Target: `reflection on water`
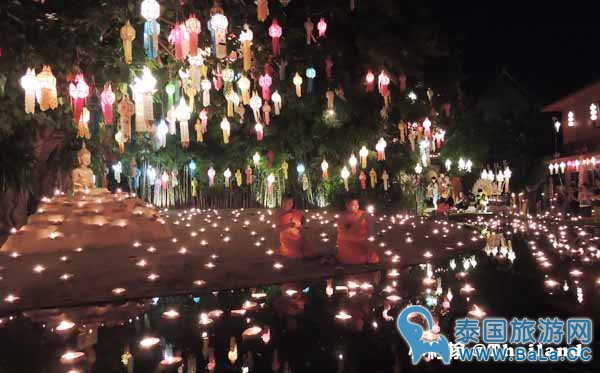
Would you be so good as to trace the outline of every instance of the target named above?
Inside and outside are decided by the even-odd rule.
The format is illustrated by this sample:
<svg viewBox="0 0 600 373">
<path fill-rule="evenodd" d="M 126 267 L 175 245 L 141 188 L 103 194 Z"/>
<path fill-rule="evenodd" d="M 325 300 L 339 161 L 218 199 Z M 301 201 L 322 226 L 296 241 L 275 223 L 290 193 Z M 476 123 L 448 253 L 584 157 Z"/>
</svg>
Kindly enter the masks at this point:
<svg viewBox="0 0 600 373">
<path fill-rule="evenodd" d="M 433 311 L 434 325 L 425 337 L 435 341 L 438 332 L 451 337 L 454 319 L 468 315 L 478 318 L 489 316 L 514 317 L 566 316 L 598 312 L 597 301 L 573 303 L 576 292 L 547 289 L 548 275 L 537 268 L 542 249 L 533 241 L 515 239 L 512 247 L 506 237 L 491 235 L 484 250 L 464 254 L 441 261 L 399 269 L 303 283 L 292 283 L 255 288 L 191 294 L 187 296 L 167 297 L 75 308 L 33 311 L 3 319 L 0 331 L 0 372 L 276 372 L 393 372 L 445 370 L 481 370 L 482 364 L 452 364 L 449 368 L 436 361 L 416 367 L 410 365 L 407 348 L 396 330 L 394 321 L 401 308 L 410 303 L 424 304 Z M 485 368 L 497 371 L 545 371 L 548 367 L 540 365 L 489 365 Z M 593 371 L 593 365 L 569 365 L 560 370 Z"/>
</svg>

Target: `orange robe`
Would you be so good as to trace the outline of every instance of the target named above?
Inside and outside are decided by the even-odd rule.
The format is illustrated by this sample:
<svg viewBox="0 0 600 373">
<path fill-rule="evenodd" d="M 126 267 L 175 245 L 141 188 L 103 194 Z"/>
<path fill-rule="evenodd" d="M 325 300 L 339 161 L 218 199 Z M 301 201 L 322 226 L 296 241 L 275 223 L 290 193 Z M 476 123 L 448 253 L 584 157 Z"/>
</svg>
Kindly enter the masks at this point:
<svg viewBox="0 0 600 373">
<path fill-rule="evenodd" d="M 280 246 L 278 254 L 284 256 L 291 258 L 308 258 L 317 256 L 318 254 L 314 246 L 309 241 L 305 239 L 302 233 L 302 223 L 304 215 L 301 211 L 295 209 L 290 211 L 283 213 L 278 216 L 278 224 L 285 226 L 292 222 L 296 223 L 296 226 L 283 228 L 280 232 Z"/>
<path fill-rule="evenodd" d="M 369 248 L 368 233 L 369 235 L 369 225 L 365 211 L 359 211 L 355 214 L 344 213 L 338 220 L 337 253 L 337 260 L 344 264 L 375 264 L 379 263 L 379 257 L 377 253 Z M 350 224 L 349 228 L 346 226 Z"/>
</svg>

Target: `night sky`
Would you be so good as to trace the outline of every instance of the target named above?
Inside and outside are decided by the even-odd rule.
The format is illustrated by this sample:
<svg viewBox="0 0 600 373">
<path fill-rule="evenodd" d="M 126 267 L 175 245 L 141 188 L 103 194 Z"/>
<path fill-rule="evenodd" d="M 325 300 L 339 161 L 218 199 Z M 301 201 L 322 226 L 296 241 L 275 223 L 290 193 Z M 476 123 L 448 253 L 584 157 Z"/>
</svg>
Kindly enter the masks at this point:
<svg viewBox="0 0 600 373">
<path fill-rule="evenodd" d="M 539 104 L 545 105 L 574 91 L 600 80 L 600 5 L 589 5 L 590 1 L 561 1 L 559 7 L 553 7 L 553 2 L 543 2 L 524 0 L 519 2 L 501 1 L 458 2 L 441 0 L 436 2 L 436 14 L 460 51 L 467 92 L 477 95 L 477 90 L 495 78 L 504 67 Z"/>
</svg>

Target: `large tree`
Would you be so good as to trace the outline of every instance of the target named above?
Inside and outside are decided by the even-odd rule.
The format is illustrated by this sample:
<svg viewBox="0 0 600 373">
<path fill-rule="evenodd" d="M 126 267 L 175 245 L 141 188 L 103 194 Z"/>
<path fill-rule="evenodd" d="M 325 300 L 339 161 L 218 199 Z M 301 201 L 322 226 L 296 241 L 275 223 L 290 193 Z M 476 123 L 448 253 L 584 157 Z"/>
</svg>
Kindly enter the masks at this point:
<svg viewBox="0 0 600 373">
<path fill-rule="evenodd" d="M 388 142 L 386 162 L 376 162 L 371 155 L 369 169 L 374 166 L 380 175 L 384 167 L 392 176 L 402 169 L 413 168 L 416 163 L 406 145 L 399 145 L 397 123 L 402 119 L 413 122 L 429 117 L 436 126 L 447 127 L 454 117 L 440 115 L 442 104 L 455 102 L 459 65 L 431 14 L 428 4 L 382 0 L 357 1 L 355 10 L 350 10 L 350 1 L 318 0 L 269 2 L 270 16 L 264 23 L 257 20 L 257 9 L 254 1 L 226 0 L 220 3 L 229 21 L 227 48 L 241 57 L 239 36 L 245 22 L 253 29 L 253 69 L 248 75 L 258 92 L 257 80 L 267 65 L 274 69 L 272 91 L 278 90 L 283 98 L 282 115 L 273 117 L 262 142 L 255 139 L 253 113 L 247 106 L 245 118 L 231 118 L 231 143 L 223 144 L 219 125 L 225 113 L 224 91 L 211 90 L 208 131 L 202 143 L 196 143 L 194 126 L 199 110 L 194 111 L 190 120 L 191 147 L 181 148 L 178 135 L 168 137 L 167 148 L 156 151 L 152 134 L 138 134 L 127 145 L 126 154 L 119 154 L 114 139 L 115 126 L 105 126 L 100 115 L 97 126 L 91 125 L 92 138 L 87 144 L 93 151 L 96 174 L 120 159 L 126 164 L 132 159 L 147 161 L 169 168 L 182 168 L 191 158 L 197 162 L 201 183 L 206 183 L 206 170 L 212 165 L 220 176 L 225 168 L 244 169 L 255 152 L 275 154 L 273 169 L 263 169 L 264 174 L 273 172 L 281 179 L 281 161 L 287 159 L 292 175 L 298 162 L 304 163 L 314 188 L 342 189 L 338 171 L 351 154 L 365 144 L 372 152 L 378 139 L 383 136 Z M 0 143 L 12 146 L 0 174 L 2 185 L 22 186 L 31 182 L 22 177 L 33 157 L 19 157 L 20 153 L 34 154 L 33 146 L 49 136 L 60 137 L 51 153 L 64 170 L 72 167 L 74 150 L 80 147 L 68 94 L 68 83 L 81 71 L 97 96 L 106 82 L 111 82 L 119 103 L 123 93 L 133 94 L 126 86 L 148 65 L 158 81 L 154 102 L 155 122 L 167 115 L 166 83 L 177 80 L 179 70 L 188 68 L 187 61 L 175 61 L 173 49 L 167 39 L 175 23 L 185 21 L 192 12 L 202 21 L 200 47 L 211 46 L 207 24 L 214 1 L 160 0 L 160 49 L 157 59 L 147 59 L 143 46 L 144 19 L 140 15 L 140 1 L 51 0 L 35 2 L 13 0 L 2 4 L 3 55 L 0 59 L 1 96 L 0 101 Z M 58 81 L 59 109 L 29 115 L 23 112 L 23 92 L 18 82 L 28 66 L 40 70 L 43 64 L 50 64 Z M 133 64 L 125 65 L 120 29 L 129 20 L 138 33 L 133 45 Z M 317 36 L 317 24 L 322 16 L 328 24 L 327 36 L 310 45 L 306 45 L 304 23 L 311 16 Z M 382 116 L 383 99 L 377 92 L 377 77 L 383 69 L 390 78 L 391 103 L 386 116 Z M 242 71 L 242 60 L 218 59 L 211 55 L 205 58 L 209 77 L 214 77 L 218 62 L 235 70 L 237 79 Z M 275 18 L 282 27 L 281 56 L 272 56 L 268 29 Z M 320 184 L 320 163 L 324 157 L 329 162 L 332 182 Z M 292 78 L 297 71 L 304 78 L 302 98 L 296 97 Z M 310 66 L 316 70 L 313 93 L 306 93 L 306 71 Z M 366 93 L 365 77 L 369 68 L 375 75 L 375 92 Z M 336 90 L 334 111 L 326 110 L 326 90 Z M 283 60 L 287 61 L 285 80 L 279 80 L 278 67 Z M 325 61 L 329 57 L 333 63 L 331 80 L 326 78 Z M 100 112 L 93 99 L 87 99 L 93 118 Z M 298 188 L 295 175 L 291 176 L 287 187 Z M 399 90 L 401 77 L 406 77 L 406 91 Z M 196 98 L 196 107 L 201 107 L 200 93 Z M 428 100 L 427 89 L 433 90 L 433 98 Z M 407 92 L 414 92 L 417 99 L 408 98 Z M 351 184 L 357 189 L 358 181 L 354 178 Z"/>
</svg>

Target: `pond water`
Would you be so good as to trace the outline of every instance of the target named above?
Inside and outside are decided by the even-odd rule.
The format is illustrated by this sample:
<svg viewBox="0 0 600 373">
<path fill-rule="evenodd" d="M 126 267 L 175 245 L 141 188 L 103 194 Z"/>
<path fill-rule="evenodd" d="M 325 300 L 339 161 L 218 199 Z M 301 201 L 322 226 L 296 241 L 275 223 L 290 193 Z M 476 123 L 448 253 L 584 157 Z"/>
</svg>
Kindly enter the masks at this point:
<svg viewBox="0 0 600 373">
<path fill-rule="evenodd" d="M 572 289 L 545 286 L 549 274 L 539 269 L 537 251 L 542 251 L 543 244 L 530 237 L 522 236 L 513 238 L 514 256 L 505 251 L 478 250 L 436 262 L 393 270 L 299 283 L 276 284 L 257 288 L 199 292 L 183 296 L 135 300 L 81 307 L 31 311 L 3 318 L 0 330 L 0 372 L 208 372 L 382 372 L 479 371 L 483 369 L 501 372 L 561 371 L 598 372 L 598 357 L 590 364 L 452 363 L 449 367 L 436 360 L 412 366 L 408 349 L 395 326 L 395 319 L 401 309 L 411 302 L 426 305 L 431 311 L 442 335 L 453 336 L 454 321 L 480 310 L 490 316 L 511 317 L 571 316 L 582 315 L 592 317 L 598 326 L 600 311 L 597 286 L 587 286 L 582 296 L 576 289 L 578 283 L 566 282 Z M 554 260 L 554 273 L 562 273 L 559 269 L 564 261 Z M 594 353 L 599 351 L 596 337 L 592 348 Z"/>
</svg>

